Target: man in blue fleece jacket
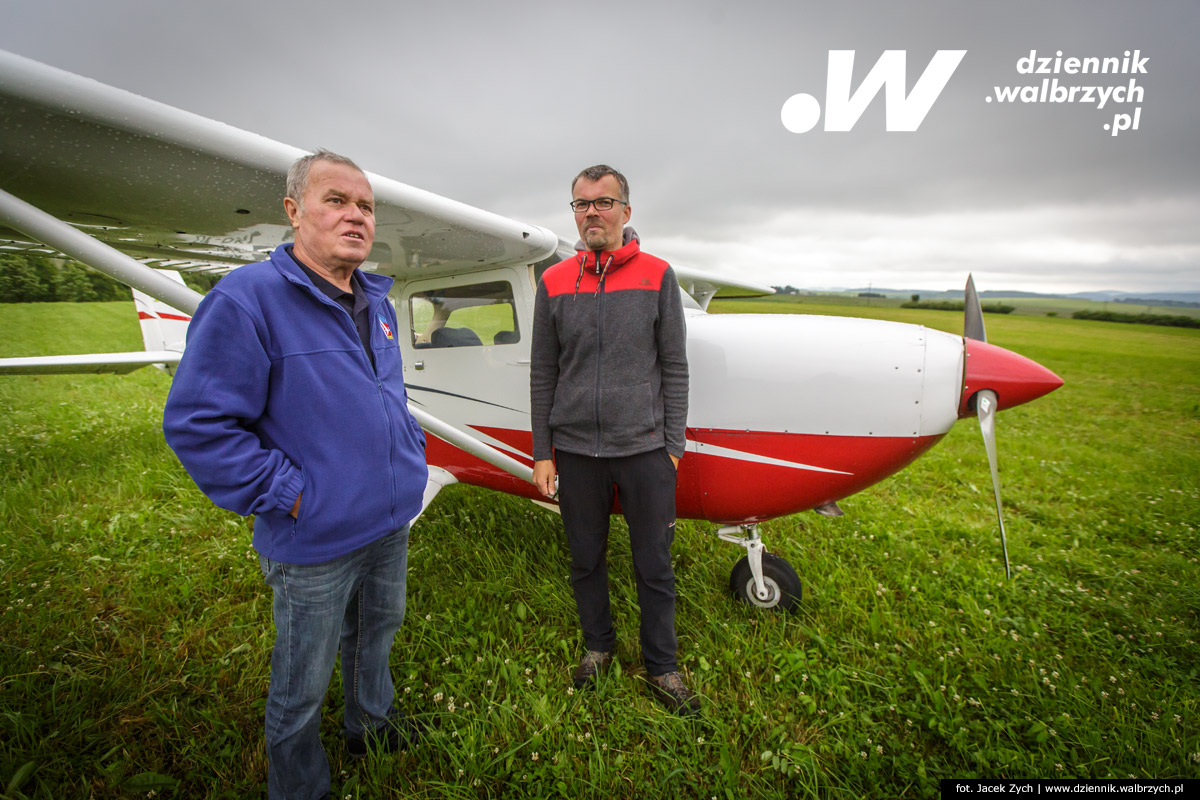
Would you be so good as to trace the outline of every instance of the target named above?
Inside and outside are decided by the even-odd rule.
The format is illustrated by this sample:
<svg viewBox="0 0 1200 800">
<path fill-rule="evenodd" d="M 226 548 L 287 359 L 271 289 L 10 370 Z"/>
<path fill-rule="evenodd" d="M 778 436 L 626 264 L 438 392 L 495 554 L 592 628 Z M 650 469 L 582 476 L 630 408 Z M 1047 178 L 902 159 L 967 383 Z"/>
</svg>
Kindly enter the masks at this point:
<svg viewBox="0 0 1200 800">
<path fill-rule="evenodd" d="M 628 523 L 641 618 L 640 638 L 649 688 L 670 709 L 685 716 L 698 712 L 700 703 L 684 682 L 676 661 L 675 594 L 670 548 L 674 537 L 676 468 L 684 454 L 688 396 L 685 322 L 679 285 L 668 263 L 641 251 L 636 234 L 624 225 L 631 217 L 627 179 L 612 167 L 598 164 L 581 172 L 572 183 L 572 207 L 580 236 L 576 255 L 545 270 L 537 289 L 531 349 L 531 418 L 535 484 L 545 496 L 554 496 L 557 473 L 560 509 L 572 556 L 571 576 L 586 652 L 574 674 L 575 687 L 586 688 L 612 663 L 616 640 L 610 607 L 606 557 L 610 514 L 616 497 Z"/>
<path fill-rule="evenodd" d="M 267 585 L 273 589 L 276 636 L 265 717 L 269 798 L 311 800 L 330 796 L 329 763 L 319 737 L 321 706 L 340 646 L 345 698 L 344 734 L 351 757 L 402 746 L 419 727 L 397 711 L 388 658 L 404 616 L 408 526 L 420 510 L 427 476 L 423 432 L 408 412 L 395 314 L 387 296 L 392 280 L 359 270 L 371 251 L 375 227 L 373 193 L 365 174 L 347 158 L 323 150 L 297 160 L 289 170 L 284 206 L 295 232 L 294 243 L 277 247 L 268 260 L 233 270 L 204 298 L 189 326 L 185 349 L 163 414 L 166 439 L 196 483 L 218 506 L 255 518 L 253 541 Z"/>
</svg>

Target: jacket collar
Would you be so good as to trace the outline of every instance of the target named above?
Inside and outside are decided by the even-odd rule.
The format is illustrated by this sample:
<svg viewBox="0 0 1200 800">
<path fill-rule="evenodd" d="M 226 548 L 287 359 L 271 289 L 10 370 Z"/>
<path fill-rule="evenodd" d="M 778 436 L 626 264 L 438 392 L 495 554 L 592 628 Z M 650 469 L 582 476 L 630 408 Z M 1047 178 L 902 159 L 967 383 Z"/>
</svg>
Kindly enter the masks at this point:
<svg viewBox="0 0 1200 800">
<path fill-rule="evenodd" d="M 629 261 L 640 252 L 640 242 L 634 229 L 626 227 L 625 232 L 625 243 L 621 248 L 614 250 L 593 251 L 584 249 L 578 247 L 582 242 L 577 243 L 578 254 L 577 258 L 582 268 L 594 273 L 599 273 L 603 267 L 608 272 L 613 271 Z"/>
<path fill-rule="evenodd" d="M 271 254 L 268 260 L 286 280 L 311 292 L 320 299 L 329 299 L 312 282 L 296 262 L 290 251 L 291 243 L 285 243 L 278 246 Z M 372 305 L 381 297 L 385 298 L 394 281 L 390 278 L 373 273 L 368 273 L 356 268 L 355 274 Z"/>
</svg>

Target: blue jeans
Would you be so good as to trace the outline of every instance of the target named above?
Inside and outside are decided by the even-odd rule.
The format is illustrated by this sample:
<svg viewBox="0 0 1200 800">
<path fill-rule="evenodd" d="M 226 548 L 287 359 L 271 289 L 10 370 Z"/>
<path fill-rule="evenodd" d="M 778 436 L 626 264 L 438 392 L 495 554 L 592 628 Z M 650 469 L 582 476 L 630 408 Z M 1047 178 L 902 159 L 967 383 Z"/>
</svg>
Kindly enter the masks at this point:
<svg viewBox="0 0 1200 800">
<path fill-rule="evenodd" d="M 310 565 L 285 564 L 260 557 L 260 568 L 274 593 L 273 612 L 276 634 L 265 717 L 265 731 L 268 759 L 268 794 L 271 800 L 314 800 L 330 792 L 330 765 L 319 736 L 321 709 L 340 644 L 345 700 L 344 735 L 360 739 L 384 726 L 396 712 L 393 683 L 388 663 L 391 646 L 404 617 L 408 534 L 407 525 L 357 550 L 326 563 Z"/>
</svg>

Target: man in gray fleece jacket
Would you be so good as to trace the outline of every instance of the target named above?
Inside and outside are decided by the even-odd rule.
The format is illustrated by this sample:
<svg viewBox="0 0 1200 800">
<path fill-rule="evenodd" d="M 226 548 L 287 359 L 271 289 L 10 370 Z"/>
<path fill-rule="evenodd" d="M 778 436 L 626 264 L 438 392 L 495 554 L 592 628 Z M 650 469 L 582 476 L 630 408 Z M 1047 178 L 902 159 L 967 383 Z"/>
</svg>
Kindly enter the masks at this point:
<svg viewBox="0 0 1200 800">
<path fill-rule="evenodd" d="M 674 576 L 669 554 L 675 527 L 675 483 L 677 466 L 684 453 L 688 392 L 685 325 L 680 290 L 673 271 L 665 261 L 641 252 L 635 232 L 624 227 L 631 215 L 627 180 L 611 167 L 600 165 L 583 170 L 572 183 L 572 206 L 581 238 L 576 256 L 546 269 L 537 289 L 532 342 L 531 405 L 535 484 L 546 497 L 554 496 L 556 471 L 560 507 L 572 555 L 571 575 L 586 651 L 574 675 L 575 687 L 586 688 L 612 663 L 616 640 L 609 600 L 606 554 L 610 515 L 616 499 L 628 522 L 641 616 L 641 644 L 649 688 L 669 709 L 685 715 L 699 711 L 699 701 L 682 680 L 676 660 Z"/>
</svg>

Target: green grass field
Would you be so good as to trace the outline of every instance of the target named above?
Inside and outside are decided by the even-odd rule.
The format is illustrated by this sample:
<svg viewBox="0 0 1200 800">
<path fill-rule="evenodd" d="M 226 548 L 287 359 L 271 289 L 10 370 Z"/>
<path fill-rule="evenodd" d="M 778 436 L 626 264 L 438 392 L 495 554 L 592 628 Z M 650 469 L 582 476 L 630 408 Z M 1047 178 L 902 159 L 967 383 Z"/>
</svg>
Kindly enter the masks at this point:
<svg viewBox="0 0 1200 800">
<path fill-rule="evenodd" d="M 767 545 L 796 566 L 806 591 L 799 613 L 775 616 L 734 603 L 727 591 L 729 569 L 740 555 L 702 523 L 681 522 L 675 545 L 681 663 L 707 703 L 701 720 L 666 715 L 639 687 L 635 593 L 622 523 L 615 523 L 611 559 L 621 667 L 592 694 L 567 693 L 580 648 L 560 520 L 527 502 L 459 485 L 443 493 L 412 532 L 408 616 L 392 656 L 402 703 L 439 726 L 410 752 L 359 762 L 347 760 L 339 743 L 340 683 L 331 688 L 322 732 L 333 763 L 334 798 L 668 797 L 767 798 L 935 797 L 938 779 L 962 777 L 1200 778 L 1200 331 L 1040 317 L 987 315 L 989 340 L 1033 358 L 1062 375 L 1067 385 L 1046 398 L 999 415 L 997 431 L 1014 579 L 1004 580 L 986 459 L 976 424 L 964 420 L 930 453 L 900 474 L 842 503 L 843 519 L 800 514 L 761 526 Z M 159 425 L 169 378 L 153 369 L 126 376 L 0 377 L 0 798 L 264 798 L 262 722 L 271 641 L 270 600 L 251 550 L 248 522 L 210 506 L 162 441 Z M 131 303 L 0 306 L 0 356 L 139 349 L 140 339 Z M 959 331 L 955 313 L 823 305 L 820 312 L 878 316 Z M 714 310 L 785 310 L 756 301 L 714 303 Z"/>
</svg>

